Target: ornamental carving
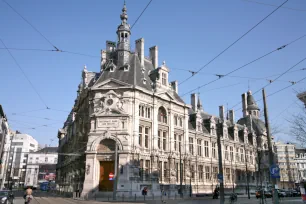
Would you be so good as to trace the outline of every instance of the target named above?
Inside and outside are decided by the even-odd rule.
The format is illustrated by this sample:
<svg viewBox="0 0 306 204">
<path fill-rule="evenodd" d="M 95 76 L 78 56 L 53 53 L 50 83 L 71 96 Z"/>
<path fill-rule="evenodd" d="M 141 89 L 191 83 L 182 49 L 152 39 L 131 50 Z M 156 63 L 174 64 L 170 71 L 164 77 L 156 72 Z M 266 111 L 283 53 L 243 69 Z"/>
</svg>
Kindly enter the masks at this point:
<svg viewBox="0 0 306 204">
<path fill-rule="evenodd" d="M 94 109 L 94 113 L 98 115 L 121 114 L 122 114 L 126 113 L 123 106 L 124 106 L 125 101 L 123 100 L 122 96 L 112 90 L 104 94 L 98 94 L 96 95 L 100 98 L 95 98 L 93 103 Z"/>
</svg>

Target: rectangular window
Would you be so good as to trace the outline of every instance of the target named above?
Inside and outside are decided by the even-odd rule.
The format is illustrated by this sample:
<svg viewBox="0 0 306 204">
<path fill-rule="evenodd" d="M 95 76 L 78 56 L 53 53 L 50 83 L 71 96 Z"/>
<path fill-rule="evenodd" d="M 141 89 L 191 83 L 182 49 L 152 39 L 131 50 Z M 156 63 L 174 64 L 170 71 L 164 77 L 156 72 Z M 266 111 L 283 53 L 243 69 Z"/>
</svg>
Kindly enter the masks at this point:
<svg viewBox="0 0 306 204">
<path fill-rule="evenodd" d="M 177 126 L 178 124 L 178 118 L 175 114 L 174 119 L 174 125 Z"/>
<path fill-rule="evenodd" d="M 230 174 L 230 168 L 226 168 L 226 179 L 229 183 L 230 181 L 231 172 Z"/>
<path fill-rule="evenodd" d="M 210 175 L 210 167 L 209 166 L 205 166 L 205 177 L 206 181 L 210 181 L 211 180 Z"/>
<path fill-rule="evenodd" d="M 203 181 L 203 165 L 199 165 L 198 168 L 198 177 L 199 181 Z"/>
<path fill-rule="evenodd" d="M 193 138 L 189 138 L 189 151 L 193 156 L 193 151 L 194 153 L 193 148 Z"/>
<path fill-rule="evenodd" d="M 197 152 L 199 156 L 202 156 L 202 140 L 198 139 L 197 142 Z"/>
<path fill-rule="evenodd" d="M 208 141 L 204 141 L 204 149 L 205 157 L 209 157 L 209 145 L 208 147 L 209 143 Z"/>
<path fill-rule="evenodd" d="M 139 145 L 142 146 L 142 142 L 143 132 L 143 127 L 141 126 L 139 126 Z"/>
<path fill-rule="evenodd" d="M 168 170 L 168 163 L 166 162 L 164 162 L 164 176 L 163 174 L 164 178 L 164 182 L 165 180 L 168 176 L 167 174 Z"/>
<path fill-rule="evenodd" d="M 242 149 L 240 149 L 241 158 L 241 162 L 244 162 L 244 150 Z"/>
<path fill-rule="evenodd" d="M 165 87 L 167 82 L 166 77 L 166 73 L 162 73 L 162 85 L 165 85 Z"/>
<path fill-rule="evenodd" d="M 179 118 L 179 123 L 180 127 L 183 127 L 183 119 L 181 118 Z"/>
<path fill-rule="evenodd" d="M 163 150 L 165 151 L 166 150 L 167 142 L 167 132 L 163 132 Z"/>
<path fill-rule="evenodd" d="M 231 145 L 230 147 L 230 159 L 232 162 L 234 158 L 234 154 L 233 149 L 234 149 Z"/>
<path fill-rule="evenodd" d="M 216 181 L 217 181 L 218 169 L 218 167 L 213 167 L 213 171 L 212 169 L 213 175 L 213 180 Z"/>
<path fill-rule="evenodd" d="M 149 180 L 150 166 L 150 160 L 146 160 L 145 163 L 145 180 Z"/>
<path fill-rule="evenodd" d="M 212 145 L 212 156 L 215 160 L 217 157 L 216 146 L 216 142 L 213 142 Z"/>
<path fill-rule="evenodd" d="M 162 132 L 160 129 L 158 132 L 158 148 L 161 149 L 161 136 Z"/>
<path fill-rule="evenodd" d="M 163 177 L 162 170 L 162 161 L 159 161 L 158 167 L 159 169 L 159 181 L 162 181 Z"/>
<path fill-rule="evenodd" d="M 249 157 L 248 159 L 249 155 L 247 150 L 246 149 L 245 154 L 246 162 L 249 162 Z"/>
<path fill-rule="evenodd" d="M 149 146 L 149 128 L 147 127 L 145 127 L 145 148 L 148 148 Z"/>
<path fill-rule="evenodd" d="M 195 178 L 195 172 L 194 165 L 191 165 L 191 179 L 194 180 Z"/>
<path fill-rule="evenodd" d="M 239 162 L 240 161 L 239 154 L 239 148 L 236 148 L 236 161 Z"/>
<path fill-rule="evenodd" d="M 225 160 L 229 160 L 229 157 L 228 146 L 225 146 Z"/>
<path fill-rule="evenodd" d="M 179 144 L 178 150 L 179 148 L 179 152 L 181 152 L 182 139 L 182 135 L 179 135 L 179 143 L 178 146 Z"/>
<path fill-rule="evenodd" d="M 143 159 L 141 159 L 140 162 L 140 167 L 139 165 L 140 171 L 139 172 L 140 180 L 143 180 L 144 167 L 143 169 L 144 166 L 143 161 Z"/>
<path fill-rule="evenodd" d="M 174 134 L 174 150 L 177 151 L 177 134 Z"/>
</svg>

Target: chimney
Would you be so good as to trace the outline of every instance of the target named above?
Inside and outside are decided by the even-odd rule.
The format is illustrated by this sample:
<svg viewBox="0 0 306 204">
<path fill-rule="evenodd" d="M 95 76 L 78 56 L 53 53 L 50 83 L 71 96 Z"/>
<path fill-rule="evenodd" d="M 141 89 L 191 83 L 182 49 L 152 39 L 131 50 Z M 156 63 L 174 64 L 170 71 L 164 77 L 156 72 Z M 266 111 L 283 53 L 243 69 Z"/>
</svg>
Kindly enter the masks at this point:
<svg viewBox="0 0 306 204">
<path fill-rule="evenodd" d="M 223 106 L 219 106 L 219 116 L 222 121 L 224 121 L 225 120 L 224 115 L 224 106 L 222 105 Z"/>
<path fill-rule="evenodd" d="M 172 88 L 178 95 L 178 81 L 172 81 L 174 82 L 170 82 Z"/>
<path fill-rule="evenodd" d="M 198 98 L 196 93 L 192 93 L 194 94 L 191 94 L 191 102 L 192 108 L 196 113 L 197 111 L 197 100 L 198 102 L 197 98 Z"/>
<path fill-rule="evenodd" d="M 235 122 L 235 115 L 234 110 L 229 110 L 229 119 L 233 125 Z"/>
<path fill-rule="evenodd" d="M 247 110 L 247 95 L 248 94 L 244 93 L 242 95 L 242 107 L 243 117 L 246 117 L 248 115 Z"/>
<path fill-rule="evenodd" d="M 101 50 L 101 72 L 102 70 L 102 66 L 105 64 L 106 60 L 106 51 L 105 50 Z"/>
<path fill-rule="evenodd" d="M 140 61 L 141 67 L 144 67 L 144 38 L 141 38 L 135 41 L 136 45 L 136 52 L 138 55 Z"/>
<path fill-rule="evenodd" d="M 150 58 L 152 61 L 153 66 L 155 69 L 158 68 L 158 47 L 156 46 L 152 46 L 154 47 L 149 48 L 150 56 Z"/>
</svg>

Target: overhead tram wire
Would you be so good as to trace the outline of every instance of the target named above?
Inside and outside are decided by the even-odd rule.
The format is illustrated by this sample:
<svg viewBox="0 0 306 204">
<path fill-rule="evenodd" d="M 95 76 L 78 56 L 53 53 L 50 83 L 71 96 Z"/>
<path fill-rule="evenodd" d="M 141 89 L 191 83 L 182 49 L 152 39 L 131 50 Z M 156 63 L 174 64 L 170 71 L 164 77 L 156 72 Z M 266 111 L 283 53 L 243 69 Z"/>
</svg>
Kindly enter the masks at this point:
<svg viewBox="0 0 306 204">
<path fill-rule="evenodd" d="M 42 97 L 34 86 L 33 84 L 24 71 L 20 65 L 17 61 L 15 57 L 13 55 L 10 50 L 7 49 L 8 52 L 14 61 L 17 66 L 24 76 L 29 83 L 31 87 L 38 96 L 40 100 L 45 106 L 47 109 L 48 107 L 46 103 L 43 99 Z M 1 38 L 0 39 L 0 40 L 4 46 L 6 48 L 7 48 L 5 44 Z"/>
<path fill-rule="evenodd" d="M 131 31 L 134 26 L 138 21 L 146 10 L 153 0 L 150 0 L 146 6 L 138 17 L 133 24 L 132 23 L 131 29 Z"/>
<path fill-rule="evenodd" d="M 287 86 L 272 93 L 267 95 L 267 97 L 273 96 L 274 95 L 291 87 L 305 80 L 306 78 L 305 76 L 304 78 L 303 78 L 299 80 L 294 84 Z M 262 98 L 255 101 L 258 102 L 264 99 L 262 99 Z M 237 109 L 234 111 L 238 111 L 242 109 L 243 108 L 238 108 L 240 109 Z M 261 91 L 263 89 L 262 87 Z"/>
<path fill-rule="evenodd" d="M 18 15 L 28 24 L 39 34 L 54 48 L 58 51 L 60 50 L 48 39 L 31 23 L 24 17 L 15 9 L 6 1 L 5 0 L 1 0 L 6 4 Z"/>
<path fill-rule="evenodd" d="M 264 21 L 275 12 L 286 3 L 289 1 L 287 0 L 284 2 L 265 17 L 254 26 L 245 33 L 235 41 L 226 48 L 211 60 L 203 66 L 197 71 L 192 75 L 181 82 L 178 84 L 180 85 L 184 83 L 193 77 L 199 72 L 220 56 L 225 52 L 239 41 L 254 29 Z"/>
<path fill-rule="evenodd" d="M 270 4 L 256 1 L 250 0 L 243 0 L 241 1 L 246 1 L 247 2 L 259 4 L 269 6 L 276 7 L 279 5 Z M 287 7 L 282 7 L 282 9 L 286 9 L 298 11 L 306 12 L 306 10 L 302 9 L 293 8 Z"/>
<path fill-rule="evenodd" d="M 235 78 L 241 78 L 245 79 L 254 80 L 256 81 L 259 80 L 272 81 L 272 79 L 269 79 L 267 78 L 272 76 L 264 77 L 252 77 L 244 76 L 240 76 L 234 75 L 236 76 L 230 75 L 226 76 L 228 77 Z M 214 76 L 218 76 L 216 77 L 224 76 L 223 74 L 219 74 L 207 73 L 200 72 L 198 73 L 204 75 L 209 76 L 207 75 Z M 294 81 L 279 80 L 275 80 L 278 81 L 283 82 L 294 83 Z M 186 69 L 174 69 L 177 70 L 185 71 L 189 72 L 193 72 L 193 71 Z M 291 72 L 301 71 L 304 69 L 298 69 L 300 70 L 295 70 Z M 277 74 L 276 76 L 278 76 Z"/>
<path fill-rule="evenodd" d="M 296 42 L 301 39 L 305 37 L 306 35 L 304 35 L 294 40 L 289 43 L 275 49 L 253 60 L 247 63 L 242 66 L 235 69 L 227 73 L 228 74 L 217 76 L 220 77 L 216 79 L 206 83 L 185 93 L 182 95 L 180 96 L 185 96 L 185 95 L 190 93 L 196 90 L 206 86 L 219 80 L 247 66 L 269 55 L 275 52 L 283 49 Z"/>
<path fill-rule="evenodd" d="M 294 102 L 289 105 L 275 116 L 276 117 L 274 117 L 270 120 L 273 121 L 280 116 L 286 111 L 290 108 L 292 107 L 292 105 L 296 104 L 296 102 L 300 100 L 296 99 Z"/>
<path fill-rule="evenodd" d="M 264 88 L 270 85 L 276 80 L 280 78 L 282 76 L 288 73 L 289 73 L 289 71 L 301 63 L 306 60 L 306 57 L 304 58 L 294 65 L 288 69 L 284 72 L 282 73 L 276 78 L 269 83 L 265 85 L 261 88 L 254 92 L 253 95 L 254 95 L 259 92 Z M 242 103 L 240 102 L 242 101 L 239 102 L 233 106 L 232 106 L 231 110 L 232 109 Z M 291 85 L 294 85 L 299 82 L 296 82 Z"/>
</svg>

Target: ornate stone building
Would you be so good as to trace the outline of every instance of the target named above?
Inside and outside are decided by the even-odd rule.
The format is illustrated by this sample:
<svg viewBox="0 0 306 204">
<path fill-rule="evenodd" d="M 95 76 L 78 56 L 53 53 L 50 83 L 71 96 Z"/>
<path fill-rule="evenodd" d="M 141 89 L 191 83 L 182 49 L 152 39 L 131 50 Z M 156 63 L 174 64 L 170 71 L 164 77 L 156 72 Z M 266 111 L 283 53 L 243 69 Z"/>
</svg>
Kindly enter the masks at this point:
<svg viewBox="0 0 306 204">
<path fill-rule="evenodd" d="M 217 176 L 218 172 L 217 123 L 222 123 L 222 143 L 225 187 L 231 191 L 233 187 L 238 191 L 245 191 L 248 180 L 252 188 L 258 185 L 258 179 L 255 173 L 257 166 L 257 149 L 258 143 L 261 149 L 267 148 L 264 124 L 259 118 L 259 109 L 251 93 L 243 94 L 243 107 L 244 117 L 235 122 L 234 111 L 229 111 L 229 120 L 225 115 L 224 107 L 220 105 L 220 113 L 219 117 L 206 113 L 196 93 L 191 95 L 191 105 L 187 105 L 178 95 L 178 81 L 168 82 L 170 70 L 164 61 L 160 67 L 158 61 L 158 46 L 149 47 L 149 57 L 144 56 L 144 38 L 135 41 L 135 51 L 130 50 L 130 26 L 127 22 L 126 6 L 124 5 L 121 16 L 121 22 L 117 30 L 117 42 L 106 41 L 106 50 L 101 51 L 101 68 L 99 72 L 89 72 L 85 66 L 82 72 L 82 81 L 78 89 L 78 93 L 73 109 L 69 115 L 63 128 L 58 131 L 59 145 L 59 157 L 57 167 L 57 180 L 60 190 L 71 192 L 80 189 L 84 196 L 93 194 L 99 191 L 113 191 L 114 182 L 109 179 L 109 175 L 115 172 L 115 149 L 118 148 L 118 175 L 117 196 L 131 196 L 135 194 L 140 195 L 143 187 L 148 187 L 149 193 L 160 194 L 162 188 L 174 196 L 182 181 L 182 187 L 188 192 L 191 183 L 193 193 L 211 193 L 218 184 Z"/>
</svg>

